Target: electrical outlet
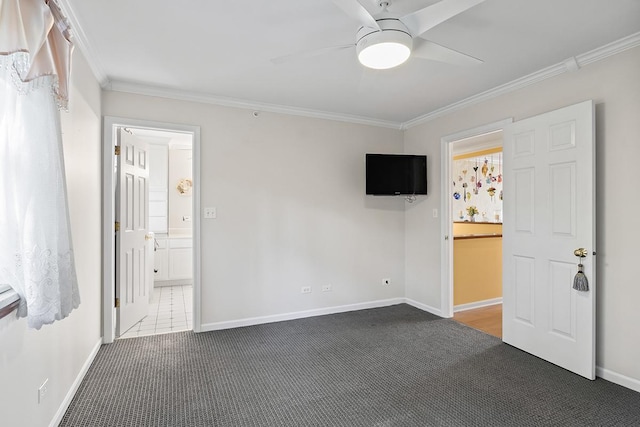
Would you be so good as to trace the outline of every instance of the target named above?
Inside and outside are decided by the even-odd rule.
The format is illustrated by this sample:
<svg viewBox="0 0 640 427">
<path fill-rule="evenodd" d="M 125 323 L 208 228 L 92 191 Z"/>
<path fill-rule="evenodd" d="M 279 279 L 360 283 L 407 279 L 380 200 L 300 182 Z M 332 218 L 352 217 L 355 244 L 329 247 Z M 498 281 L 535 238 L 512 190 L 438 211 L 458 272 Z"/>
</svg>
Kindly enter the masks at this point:
<svg viewBox="0 0 640 427">
<path fill-rule="evenodd" d="M 322 286 L 322 292 L 331 292 L 332 290 L 332 285 L 330 284 L 326 284 Z"/>
<path fill-rule="evenodd" d="M 47 394 L 48 388 L 48 380 L 47 378 L 39 388 L 38 391 L 38 404 L 42 403 L 45 398 Z"/>
<path fill-rule="evenodd" d="M 434 208 L 432 213 L 433 217 L 433 218 L 437 218 L 438 216 L 438 209 L 436 208 Z"/>
<path fill-rule="evenodd" d="M 310 286 L 306 286 L 301 288 L 301 293 L 306 294 L 306 293 L 310 293 L 312 292 L 312 288 Z"/>
<path fill-rule="evenodd" d="M 382 279 L 382 284 L 383 286 L 387 286 L 391 285 L 391 279 L 389 278 L 386 278 Z"/>
<path fill-rule="evenodd" d="M 205 207 L 204 210 L 204 218 L 207 219 L 215 219 L 217 216 L 217 212 L 215 207 Z"/>
</svg>

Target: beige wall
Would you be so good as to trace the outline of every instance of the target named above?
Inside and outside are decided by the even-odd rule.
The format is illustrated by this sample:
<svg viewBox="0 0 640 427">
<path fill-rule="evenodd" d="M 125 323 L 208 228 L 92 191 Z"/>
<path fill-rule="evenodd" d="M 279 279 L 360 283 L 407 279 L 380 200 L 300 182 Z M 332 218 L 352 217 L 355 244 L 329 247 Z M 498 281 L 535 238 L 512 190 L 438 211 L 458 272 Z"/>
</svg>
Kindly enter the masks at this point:
<svg viewBox="0 0 640 427">
<path fill-rule="evenodd" d="M 425 152 L 431 159 L 429 172 L 430 196 L 422 202 L 411 205 L 406 212 L 406 267 L 407 297 L 435 307 L 440 307 L 440 221 L 432 218 L 431 210 L 440 207 L 442 185 L 440 178 L 441 137 L 511 117 L 518 120 L 593 98 L 596 105 L 597 184 L 597 365 L 601 368 L 623 376 L 640 388 L 640 345 L 636 326 L 640 323 L 640 290 L 635 269 L 637 255 L 635 235 L 629 233 L 629 223 L 640 209 L 640 200 L 633 192 L 632 182 L 638 174 L 640 119 L 640 48 L 635 48 L 587 66 L 576 72 L 564 74 L 531 86 L 461 110 L 405 131 L 405 148 L 407 152 Z"/>
<path fill-rule="evenodd" d="M 399 198 L 364 196 L 364 161 L 366 152 L 403 152 L 403 135 L 401 131 L 347 123 L 262 112 L 257 117 L 247 110 L 115 92 L 103 92 L 103 115 L 201 126 L 201 207 L 217 207 L 217 219 L 202 219 L 201 231 L 202 277 L 202 323 L 207 327 L 223 322 L 402 297 L 404 292 L 404 200 Z M 332 284 L 333 292 L 320 292 L 323 284 Z M 312 286 L 312 294 L 300 294 L 302 286 Z M 391 278 L 394 285 L 382 287 L 382 278 Z"/>
<path fill-rule="evenodd" d="M 192 209 L 193 192 L 186 194 L 180 194 L 177 190 L 177 185 L 181 179 L 192 179 L 192 150 L 178 149 L 169 149 L 168 156 L 168 206 L 169 216 L 168 221 L 170 233 L 183 233 L 190 234 L 192 228 L 193 220 L 185 221 L 183 217 L 193 217 Z"/>
<path fill-rule="evenodd" d="M 82 304 L 65 319 L 36 331 L 28 329 L 24 319 L 17 320 L 13 314 L 0 320 L 0 382 L 2 389 L 0 404 L 0 424 L 4 426 L 23 426 L 36 427 L 50 425 L 88 359 L 101 339 L 101 209 L 100 88 L 80 53 L 77 49 L 74 53 L 69 112 L 61 112 L 68 193 L 75 259 Z M 49 379 L 46 399 L 38 405 L 38 389 L 45 379 Z"/>
</svg>

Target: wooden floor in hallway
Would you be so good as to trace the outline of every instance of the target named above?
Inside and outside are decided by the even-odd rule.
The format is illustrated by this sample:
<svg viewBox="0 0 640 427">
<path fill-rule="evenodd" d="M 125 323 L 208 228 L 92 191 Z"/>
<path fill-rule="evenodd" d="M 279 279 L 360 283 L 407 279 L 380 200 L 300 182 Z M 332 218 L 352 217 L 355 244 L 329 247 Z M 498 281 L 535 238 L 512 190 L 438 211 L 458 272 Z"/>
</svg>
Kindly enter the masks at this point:
<svg viewBox="0 0 640 427">
<path fill-rule="evenodd" d="M 502 339 L 502 304 L 497 304 L 495 305 L 457 312 L 454 315 L 454 320 L 476 329 L 497 337 Z"/>
</svg>

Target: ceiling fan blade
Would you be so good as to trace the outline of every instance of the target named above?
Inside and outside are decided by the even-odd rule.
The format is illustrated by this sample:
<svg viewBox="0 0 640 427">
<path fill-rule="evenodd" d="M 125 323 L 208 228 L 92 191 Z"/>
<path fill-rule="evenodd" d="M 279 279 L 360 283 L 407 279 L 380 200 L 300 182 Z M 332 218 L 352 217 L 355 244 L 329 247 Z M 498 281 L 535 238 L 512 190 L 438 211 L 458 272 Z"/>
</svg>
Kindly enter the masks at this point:
<svg viewBox="0 0 640 427">
<path fill-rule="evenodd" d="M 271 62 L 278 65 L 286 62 L 303 59 L 310 58 L 332 52 L 355 47 L 355 44 L 349 44 L 347 45 L 343 45 L 333 46 L 310 50 L 295 53 L 274 58 L 271 59 Z"/>
<path fill-rule="evenodd" d="M 333 3 L 354 19 L 359 21 L 363 26 L 368 27 L 379 30 L 380 28 L 374 17 L 356 0 L 331 0 Z"/>
<path fill-rule="evenodd" d="M 451 64 L 465 66 L 481 64 L 483 61 L 479 59 L 427 40 L 419 38 L 415 38 L 412 51 L 412 56 Z"/>
<path fill-rule="evenodd" d="M 459 14 L 476 5 L 486 0 L 443 0 L 435 4 L 431 5 L 405 16 L 400 19 L 407 27 L 413 36 L 416 37 L 439 24 Z"/>
</svg>

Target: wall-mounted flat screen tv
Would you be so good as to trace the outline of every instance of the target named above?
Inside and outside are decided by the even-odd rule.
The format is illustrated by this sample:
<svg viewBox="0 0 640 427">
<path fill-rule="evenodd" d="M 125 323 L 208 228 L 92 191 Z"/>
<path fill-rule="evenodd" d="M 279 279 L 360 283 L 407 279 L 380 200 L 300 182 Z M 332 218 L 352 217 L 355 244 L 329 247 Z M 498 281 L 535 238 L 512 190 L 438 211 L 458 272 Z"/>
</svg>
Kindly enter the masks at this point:
<svg viewBox="0 0 640 427">
<path fill-rule="evenodd" d="M 427 194 L 427 160 L 425 155 L 373 154 L 366 154 L 366 195 L 423 195 Z"/>
</svg>

